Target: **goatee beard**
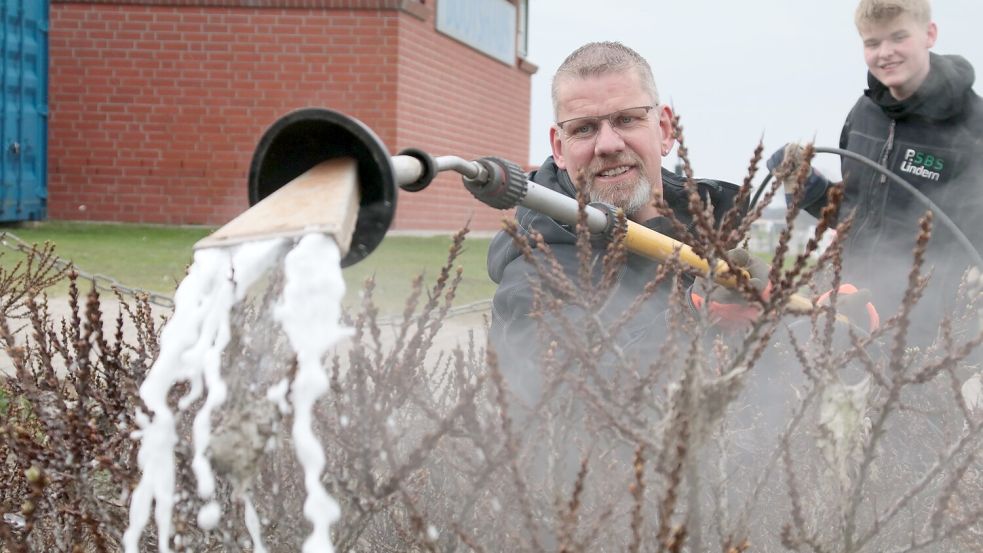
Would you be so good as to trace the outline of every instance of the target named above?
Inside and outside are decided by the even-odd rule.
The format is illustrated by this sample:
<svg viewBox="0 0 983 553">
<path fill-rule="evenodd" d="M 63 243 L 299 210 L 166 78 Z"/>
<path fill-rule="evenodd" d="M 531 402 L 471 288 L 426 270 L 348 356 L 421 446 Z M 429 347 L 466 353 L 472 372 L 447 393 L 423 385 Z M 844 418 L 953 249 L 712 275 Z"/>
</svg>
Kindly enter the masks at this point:
<svg viewBox="0 0 983 553">
<path fill-rule="evenodd" d="M 599 189 L 595 187 L 593 178 L 588 178 L 587 185 L 588 198 L 592 202 L 600 202 L 610 204 L 623 210 L 626 216 L 630 217 L 639 210 L 652 202 L 652 195 L 651 184 L 645 176 L 640 176 L 632 188 L 631 193 L 626 195 L 619 190 Z"/>
</svg>

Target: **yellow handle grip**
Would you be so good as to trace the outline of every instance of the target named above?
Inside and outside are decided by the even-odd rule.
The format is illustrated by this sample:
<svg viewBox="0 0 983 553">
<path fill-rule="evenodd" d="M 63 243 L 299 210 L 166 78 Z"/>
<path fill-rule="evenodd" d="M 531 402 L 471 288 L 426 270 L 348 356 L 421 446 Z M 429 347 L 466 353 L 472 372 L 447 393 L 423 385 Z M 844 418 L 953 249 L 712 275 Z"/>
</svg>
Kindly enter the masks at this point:
<svg viewBox="0 0 983 553">
<path fill-rule="evenodd" d="M 660 261 L 665 261 L 673 257 L 677 251 L 680 263 L 692 269 L 700 275 L 705 277 L 711 273 L 708 261 L 700 256 L 688 245 L 635 222 L 628 220 L 625 244 L 629 251 Z M 731 289 L 736 288 L 736 278 L 730 273 L 728 264 L 722 260 L 718 260 L 714 271 L 715 281 Z M 789 308 L 796 312 L 806 312 L 813 310 L 813 303 L 808 299 L 798 294 L 794 294 L 790 297 Z"/>
</svg>

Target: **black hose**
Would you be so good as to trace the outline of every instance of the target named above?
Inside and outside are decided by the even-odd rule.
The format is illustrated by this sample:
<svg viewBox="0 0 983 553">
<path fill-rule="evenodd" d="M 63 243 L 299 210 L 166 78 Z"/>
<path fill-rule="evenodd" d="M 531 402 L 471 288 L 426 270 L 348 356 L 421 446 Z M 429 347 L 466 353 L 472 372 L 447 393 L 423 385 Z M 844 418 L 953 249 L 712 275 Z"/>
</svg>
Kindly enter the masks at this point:
<svg viewBox="0 0 983 553">
<path fill-rule="evenodd" d="M 933 212 L 936 218 L 947 228 L 952 232 L 956 239 L 966 250 L 977 267 L 983 268 L 983 258 L 980 253 L 972 244 L 959 227 L 948 217 L 946 213 L 926 196 L 902 178 L 891 172 L 885 167 L 859 154 L 841 148 L 823 147 L 814 147 L 815 153 L 829 153 L 852 159 L 868 166 L 878 171 L 906 190 L 916 199 Z M 753 208 L 773 175 L 770 171 L 752 198 L 749 207 Z"/>
<path fill-rule="evenodd" d="M 749 209 L 754 207 L 757 203 L 764 190 L 766 190 L 767 186 L 771 179 L 773 175 L 770 171 L 763 181 L 760 186 L 755 192 L 750 202 Z"/>
</svg>

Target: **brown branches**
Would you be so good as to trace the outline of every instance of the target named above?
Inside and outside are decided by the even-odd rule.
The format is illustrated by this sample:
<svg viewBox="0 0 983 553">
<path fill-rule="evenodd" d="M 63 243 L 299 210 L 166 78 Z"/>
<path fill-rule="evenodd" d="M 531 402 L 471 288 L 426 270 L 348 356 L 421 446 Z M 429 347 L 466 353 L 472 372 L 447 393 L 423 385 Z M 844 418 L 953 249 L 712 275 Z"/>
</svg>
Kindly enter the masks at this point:
<svg viewBox="0 0 983 553">
<path fill-rule="evenodd" d="M 690 276 L 674 260 L 654 262 L 629 251 L 621 227 L 607 244 L 588 234 L 582 220 L 561 242 L 512 223 L 507 226 L 529 280 L 529 311 L 517 318 L 529 323 L 520 345 L 489 351 L 480 326 L 453 346 L 441 340 L 463 275 L 455 262 L 466 238 L 463 231 L 450 240 L 447 262 L 429 278 L 417 277 L 400 317 L 389 324 L 373 303 L 374 281 L 366 281 L 358 311 L 345 315 L 353 336 L 323 361 L 331 391 L 315 408 L 316 428 L 328 463 L 321 480 L 342 509 L 331 535 L 338 551 L 763 551 L 856 552 L 958 549 L 983 532 L 983 424 L 972 397 L 964 397 L 963 384 L 977 371 L 980 342 L 974 300 L 952 320 L 939 322 L 938 343 L 918 348 L 908 341 L 918 304 L 929 288 L 924 269 L 930 220 L 923 220 L 902 306 L 869 335 L 835 317 L 845 294 L 833 291 L 829 303 L 803 315 L 790 312 L 790 297 L 848 282 L 843 260 L 852 219 L 837 216 L 843 190 L 832 189 L 823 215 L 794 252 L 791 219 L 770 257 L 771 292 L 765 297 L 739 278 L 743 299 L 761 309 L 759 317 L 740 330 L 724 331 L 693 306 Z M 145 301 L 122 305 L 119 315 L 109 316 L 98 293 L 82 294 L 69 276 L 69 316 L 55 322 L 46 296 L 27 290 L 48 277 L 31 273 L 0 284 L 19 299 L 0 312 L 0 339 L 14 374 L 0 381 L 0 512 L 0 547 L 9 551 L 62 550 L 73 540 L 94 551 L 115 551 L 127 518 L 125 497 L 138 475 L 131 433 L 140 403 L 136 390 L 157 353 L 158 325 Z M 299 551 L 308 527 L 303 515 L 304 486 L 288 432 L 295 416 L 284 406 L 296 360 L 267 314 L 280 282 L 275 274 L 235 317 L 236 329 L 222 363 L 231 397 L 213 417 L 217 433 L 256 427 L 259 446 L 232 456 L 250 469 L 238 480 L 221 471 L 215 498 L 227 514 L 214 532 L 200 529 L 188 448 L 178 450 L 177 482 L 188 503 L 175 510 L 175 539 L 191 550 L 244 550 L 244 499 L 256 505 L 265 545 L 272 551 Z M 743 240 L 762 210 L 713 216 L 699 197 L 685 147 L 680 145 L 687 176 L 687 223 L 663 203 L 666 225 L 714 260 Z M 746 198 L 763 149 L 757 145 L 739 199 Z M 834 226 L 838 235 L 822 253 L 819 245 Z M 46 266 L 40 259 L 22 267 Z"/>
<path fill-rule="evenodd" d="M 86 551 L 116 551 L 121 527 L 126 518 L 125 504 L 120 501 L 137 479 L 134 443 L 127 438 L 128 429 L 134 427 L 137 382 L 157 352 L 145 343 L 125 348 L 119 319 L 116 332 L 108 336 L 104 333 L 103 308 L 94 290 L 83 309 L 79 304 L 75 273 L 67 273 L 70 311 L 59 332 L 43 289 L 65 277 L 67 272 L 53 268 L 53 248 L 47 247 L 29 254 L 18 270 L 0 273 L 0 285 L 16 302 L 6 302 L 0 312 L 0 325 L 3 329 L 3 347 L 13 363 L 14 377 L 0 377 L 0 396 L 10 399 L 0 423 L 0 512 L 4 512 L 0 543 L 12 550 L 75 551 L 70 547 L 85 547 Z M 138 319 L 134 323 L 146 337 L 157 332 Z M 23 527 L 12 532 L 7 520 L 24 519 Z M 145 304 L 135 308 L 150 311 Z M 18 324 L 20 332 L 10 330 Z"/>
</svg>

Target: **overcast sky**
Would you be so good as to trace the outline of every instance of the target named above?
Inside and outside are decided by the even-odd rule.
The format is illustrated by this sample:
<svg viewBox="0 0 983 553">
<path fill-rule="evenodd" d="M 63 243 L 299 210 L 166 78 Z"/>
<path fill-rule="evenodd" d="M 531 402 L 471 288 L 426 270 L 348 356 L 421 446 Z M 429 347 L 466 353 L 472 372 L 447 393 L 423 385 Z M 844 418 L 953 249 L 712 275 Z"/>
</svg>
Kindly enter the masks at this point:
<svg viewBox="0 0 983 553">
<path fill-rule="evenodd" d="M 763 134 L 766 156 L 786 142 L 815 140 L 817 145 L 836 147 L 844 118 L 867 84 L 860 40 L 852 20 L 856 0 L 529 0 L 529 59 L 540 68 L 532 79 L 532 100 L 530 163 L 539 164 L 550 154 L 548 130 L 552 120 L 549 85 L 554 71 L 568 54 L 585 42 L 617 39 L 646 57 L 652 66 L 662 101 L 669 101 L 679 115 L 696 175 L 741 183 L 756 143 Z M 978 74 L 975 91 L 983 91 L 983 0 L 936 0 L 932 13 L 940 31 L 934 52 L 961 54 L 973 64 Z M 839 177 L 838 157 L 821 153 L 814 163 L 829 175 Z M 676 161 L 675 150 L 663 163 L 670 169 Z M 759 173 L 754 184 L 760 183 L 764 173 Z"/>
</svg>

